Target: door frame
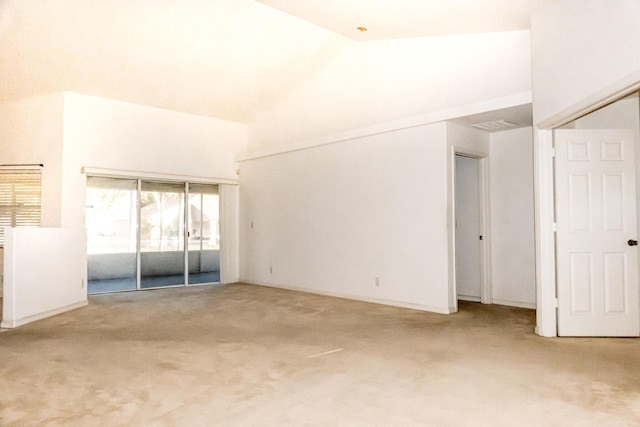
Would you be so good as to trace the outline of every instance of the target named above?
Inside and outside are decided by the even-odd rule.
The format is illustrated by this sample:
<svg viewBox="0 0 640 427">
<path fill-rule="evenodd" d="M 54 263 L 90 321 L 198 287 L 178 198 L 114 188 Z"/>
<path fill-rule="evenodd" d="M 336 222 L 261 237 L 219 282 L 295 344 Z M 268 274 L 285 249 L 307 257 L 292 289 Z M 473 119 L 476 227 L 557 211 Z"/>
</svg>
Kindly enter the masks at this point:
<svg viewBox="0 0 640 427">
<path fill-rule="evenodd" d="M 451 207 L 449 214 L 450 231 L 449 236 L 449 248 L 450 252 L 449 267 L 451 282 L 453 312 L 458 312 L 456 275 L 455 220 L 455 197 L 456 191 L 455 168 L 455 159 L 456 155 L 477 159 L 479 163 L 479 197 L 480 231 L 483 238 L 483 243 L 480 248 L 481 288 L 481 304 L 492 304 L 491 287 L 491 244 L 489 176 L 489 159 L 486 154 L 466 149 L 462 147 L 451 147 L 450 177 L 451 187 Z"/>
<path fill-rule="evenodd" d="M 557 309 L 555 231 L 555 190 L 554 147 L 553 130 L 565 125 L 604 106 L 612 103 L 640 90 L 640 71 L 599 91 L 555 115 L 534 125 L 534 199 L 535 221 L 536 263 L 536 321 L 535 334 L 546 337 L 557 337 Z"/>
</svg>

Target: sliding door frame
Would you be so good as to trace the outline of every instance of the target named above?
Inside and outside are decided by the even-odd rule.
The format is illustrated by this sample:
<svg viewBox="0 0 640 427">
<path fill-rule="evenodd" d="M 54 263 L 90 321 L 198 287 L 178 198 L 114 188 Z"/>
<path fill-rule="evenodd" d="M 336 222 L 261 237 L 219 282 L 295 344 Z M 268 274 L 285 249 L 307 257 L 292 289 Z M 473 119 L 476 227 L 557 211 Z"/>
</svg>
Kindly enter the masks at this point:
<svg viewBox="0 0 640 427">
<path fill-rule="evenodd" d="M 141 172 L 121 171 L 84 167 L 81 172 L 88 177 L 99 177 L 119 179 L 137 179 L 136 210 L 136 290 L 181 287 L 180 285 L 141 288 L 142 279 L 141 274 L 141 193 L 143 181 L 165 182 L 175 184 L 180 183 L 184 184 L 184 216 L 182 225 L 183 229 L 183 243 L 184 265 L 183 271 L 184 281 L 183 287 L 200 285 L 228 283 L 237 281 L 238 252 L 233 249 L 238 247 L 237 218 L 237 191 L 238 181 L 236 180 L 170 175 L 160 175 Z M 189 200 L 189 184 L 217 185 L 219 201 L 218 210 L 219 225 L 218 229 L 219 235 L 219 282 L 213 282 L 189 284 L 189 232 L 188 228 Z M 227 246 L 231 249 L 230 254 L 225 250 Z M 231 267 L 232 271 L 226 271 L 227 267 Z M 87 180 L 85 178 L 85 193 Z M 230 199 L 227 204 L 226 197 Z M 230 236 L 226 236 L 229 231 Z M 200 247 L 202 251 L 202 241 Z"/>
</svg>

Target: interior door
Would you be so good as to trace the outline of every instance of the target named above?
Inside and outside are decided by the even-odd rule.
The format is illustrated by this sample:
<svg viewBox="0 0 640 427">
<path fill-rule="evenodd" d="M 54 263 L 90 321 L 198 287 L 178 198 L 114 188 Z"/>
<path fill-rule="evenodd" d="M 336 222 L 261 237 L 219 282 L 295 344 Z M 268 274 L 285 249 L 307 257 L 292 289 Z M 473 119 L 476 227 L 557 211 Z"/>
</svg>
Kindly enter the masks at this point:
<svg viewBox="0 0 640 427">
<path fill-rule="evenodd" d="M 456 223 L 455 236 L 455 248 L 456 290 L 458 299 L 481 302 L 481 243 L 480 239 L 481 233 L 480 198 L 480 170 L 479 159 L 456 155 L 455 160 L 455 219 Z"/>
<path fill-rule="evenodd" d="M 558 332 L 559 336 L 638 336 L 640 331 L 638 297 L 638 266 L 636 213 L 634 138 L 631 130 L 555 130 L 556 159 L 556 185 Z"/>
</svg>

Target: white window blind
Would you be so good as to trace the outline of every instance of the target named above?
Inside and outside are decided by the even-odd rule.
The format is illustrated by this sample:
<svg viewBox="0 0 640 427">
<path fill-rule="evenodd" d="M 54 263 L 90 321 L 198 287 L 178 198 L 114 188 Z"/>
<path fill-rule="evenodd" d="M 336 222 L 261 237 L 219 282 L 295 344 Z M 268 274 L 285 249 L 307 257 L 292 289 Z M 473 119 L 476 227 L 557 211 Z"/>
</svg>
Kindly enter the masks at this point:
<svg viewBox="0 0 640 427">
<path fill-rule="evenodd" d="M 21 226 L 40 226 L 41 222 L 41 168 L 0 168 L 0 246 L 4 246 L 4 226 L 12 227 Z"/>
</svg>

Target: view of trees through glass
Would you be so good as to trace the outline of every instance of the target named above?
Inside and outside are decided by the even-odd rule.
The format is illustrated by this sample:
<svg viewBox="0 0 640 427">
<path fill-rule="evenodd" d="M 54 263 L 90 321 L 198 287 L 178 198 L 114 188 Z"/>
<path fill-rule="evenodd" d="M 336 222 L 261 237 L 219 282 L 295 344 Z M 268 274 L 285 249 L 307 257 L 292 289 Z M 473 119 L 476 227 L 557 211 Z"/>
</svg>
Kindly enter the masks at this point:
<svg viewBox="0 0 640 427">
<path fill-rule="evenodd" d="M 219 281 L 219 253 L 220 235 L 218 186 L 213 184 L 196 184 L 99 177 L 87 177 L 86 214 L 89 279 L 89 291 L 101 292 L 108 285 L 107 291 L 215 282 Z M 140 275 L 141 283 L 137 284 L 137 265 L 141 268 Z"/>
<path fill-rule="evenodd" d="M 86 212 L 87 246 L 88 254 L 136 252 L 137 180 L 116 179 L 93 177 L 89 177 L 86 195 Z"/>
</svg>

